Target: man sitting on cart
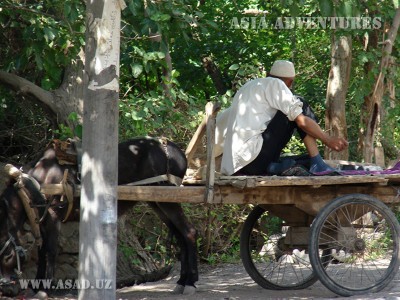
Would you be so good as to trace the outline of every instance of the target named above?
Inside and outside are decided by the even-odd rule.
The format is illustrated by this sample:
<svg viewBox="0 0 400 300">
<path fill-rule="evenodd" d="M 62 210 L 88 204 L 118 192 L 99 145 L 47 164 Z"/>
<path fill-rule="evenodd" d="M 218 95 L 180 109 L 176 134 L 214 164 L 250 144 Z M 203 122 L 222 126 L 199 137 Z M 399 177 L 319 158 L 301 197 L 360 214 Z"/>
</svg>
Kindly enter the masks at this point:
<svg viewBox="0 0 400 300">
<path fill-rule="evenodd" d="M 296 161 L 290 159 L 280 160 L 281 151 L 288 143 L 296 128 L 308 151 L 310 167 L 309 172 L 316 175 L 325 175 L 335 171 L 320 156 L 317 145 L 317 139 L 334 151 L 342 151 L 348 147 L 348 142 L 343 138 L 330 136 L 321 129 L 313 112 L 308 103 L 301 98 L 293 95 L 290 89 L 295 77 L 295 69 L 292 62 L 283 60 L 276 60 L 273 65 L 267 77 L 251 80 L 241 87 L 235 95 L 231 106 L 217 116 L 216 141 L 217 139 L 216 151 L 220 150 L 222 154 L 221 173 L 228 175 L 252 175 L 283 174 L 295 165 Z"/>
</svg>

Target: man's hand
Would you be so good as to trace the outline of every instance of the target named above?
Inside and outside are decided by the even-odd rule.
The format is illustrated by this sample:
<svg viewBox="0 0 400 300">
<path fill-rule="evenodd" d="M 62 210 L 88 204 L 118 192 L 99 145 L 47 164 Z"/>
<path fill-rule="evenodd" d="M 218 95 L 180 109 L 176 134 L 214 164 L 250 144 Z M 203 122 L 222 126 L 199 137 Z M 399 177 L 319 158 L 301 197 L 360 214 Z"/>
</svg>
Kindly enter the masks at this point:
<svg viewBox="0 0 400 300">
<path fill-rule="evenodd" d="M 330 137 L 328 139 L 327 137 L 326 143 L 325 141 L 326 146 L 335 151 L 339 152 L 345 150 L 348 146 L 348 141 L 343 138 L 339 137 L 328 136 Z"/>
</svg>

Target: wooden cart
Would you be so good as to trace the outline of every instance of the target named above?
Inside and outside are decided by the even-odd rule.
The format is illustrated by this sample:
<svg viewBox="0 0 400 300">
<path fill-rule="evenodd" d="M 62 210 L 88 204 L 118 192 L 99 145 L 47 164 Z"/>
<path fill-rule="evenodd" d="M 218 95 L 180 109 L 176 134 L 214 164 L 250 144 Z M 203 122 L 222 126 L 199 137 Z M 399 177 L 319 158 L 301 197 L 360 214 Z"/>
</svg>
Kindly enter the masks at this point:
<svg viewBox="0 0 400 300">
<path fill-rule="evenodd" d="M 328 288 L 339 295 L 347 296 L 379 291 L 393 279 L 399 267 L 400 243 L 400 228 L 397 220 L 389 206 L 397 205 L 400 200 L 400 175 L 376 176 L 327 176 L 293 177 L 215 176 L 214 144 L 215 118 L 217 109 L 213 106 L 208 106 L 206 119 L 199 128 L 191 142 L 186 153 L 189 159 L 201 139 L 202 134 L 207 130 L 207 166 L 205 180 L 186 179 L 183 186 L 118 186 L 118 196 L 120 200 L 170 202 L 227 204 L 257 204 L 246 220 L 241 235 L 241 256 L 245 267 L 250 276 L 262 287 L 270 289 L 298 289 L 308 287 L 318 279 Z M 62 193 L 63 185 L 41 186 L 43 193 L 55 194 Z"/>
</svg>

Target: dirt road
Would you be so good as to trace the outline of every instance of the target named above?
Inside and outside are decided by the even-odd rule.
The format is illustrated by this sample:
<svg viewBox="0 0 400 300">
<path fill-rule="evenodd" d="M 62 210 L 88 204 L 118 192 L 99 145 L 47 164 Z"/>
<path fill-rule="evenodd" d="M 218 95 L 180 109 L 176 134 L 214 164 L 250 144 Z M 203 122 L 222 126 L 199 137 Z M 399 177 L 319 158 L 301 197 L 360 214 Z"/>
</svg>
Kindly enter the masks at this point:
<svg viewBox="0 0 400 300">
<path fill-rule="evenodd" d="M 277 291 L 267 290 L 260 287 L 248 276 L 242 265 L 238 264 L 226 264 L 215 267 L 206 266 L 204 265 L 200 266 L 200 279 L 197 285 L 197 290 L 196 294 L 191 296 L 173 295 L 170 292 L 174 287 L 178 277 L 179 268 L 175 268 L 169 277 L 164 280 L 153 283 L 148 283 L 118 290 L 117 299 L 125 299 L 130 300 L 137 299 L 146 300 L 157 299 L 176 300 L 180 299 L 197 300 L 205 299 L 210 300 L 232 300 L 241 299 L 245 300 L 260 299 L 388 299 L 392 300 L 396 299 L 400 299 L 400 274 L 397 275 L 387 288 L 380 292 L 373 294 L 367 294 L 359 296 L 346 297 L 340 297 L 327 289 L 319 282 L 308 288 L 303 290 L 287 291 Z"/>
<path fill-rule="evenodd" d="M 179 265 L 174 268 L 169 277 L 163 280 L 151 283 L 147 283 L 124 288 L 117 290 L 116 300 L 151 300 L 155 299 L 174 300 L 235 300 L 280 299 L 331 299 L 384 300 L 400 300 L 400 272 L 389 285 L 384 290 L 374 294 L 367 294 L 349 297 L 340 297 L 326 288 L 319 282 L 306 289 L 293 291 L 287 290 L 280 291 L 263 289 L 259 286 L 248 276 L 241 263 L 235 264 L 225 264 L 217 266 L 200 265 L 200 279 L 197 285 L 197 290 L 195 294 L 190 296 L 176 295 L 171 294 L 171 291 L 175 286 L 179 273 Z M 45 293 L 39 297 L 38 294 L 16 299 L 59 300 L 78 300 L 78 291 L 75 290 L 69 293 L 58 296 L 53 295 L 49 297 Z M 0 300 L 12 300 L 12 298 L 0 296 Z"/>
</svg>

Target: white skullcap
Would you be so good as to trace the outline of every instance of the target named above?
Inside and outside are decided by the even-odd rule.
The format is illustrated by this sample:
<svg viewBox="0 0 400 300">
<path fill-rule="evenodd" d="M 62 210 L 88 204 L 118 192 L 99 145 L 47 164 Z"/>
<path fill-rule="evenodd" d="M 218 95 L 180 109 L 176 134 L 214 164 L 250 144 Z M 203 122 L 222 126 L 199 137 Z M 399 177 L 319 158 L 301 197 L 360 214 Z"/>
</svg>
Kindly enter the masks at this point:
<svg viewBox="0 0 400 300">
<path fill-rule="evenodd" d="M 275 61 L 270 71 L 270 75 L 276 76 L 277 77 L 281 77 L 290 78 L 295 77 L 295 69 L 293 63 L 289 61 L 285 60 L 278 60 L 276 61 Z"/>
</svg>

